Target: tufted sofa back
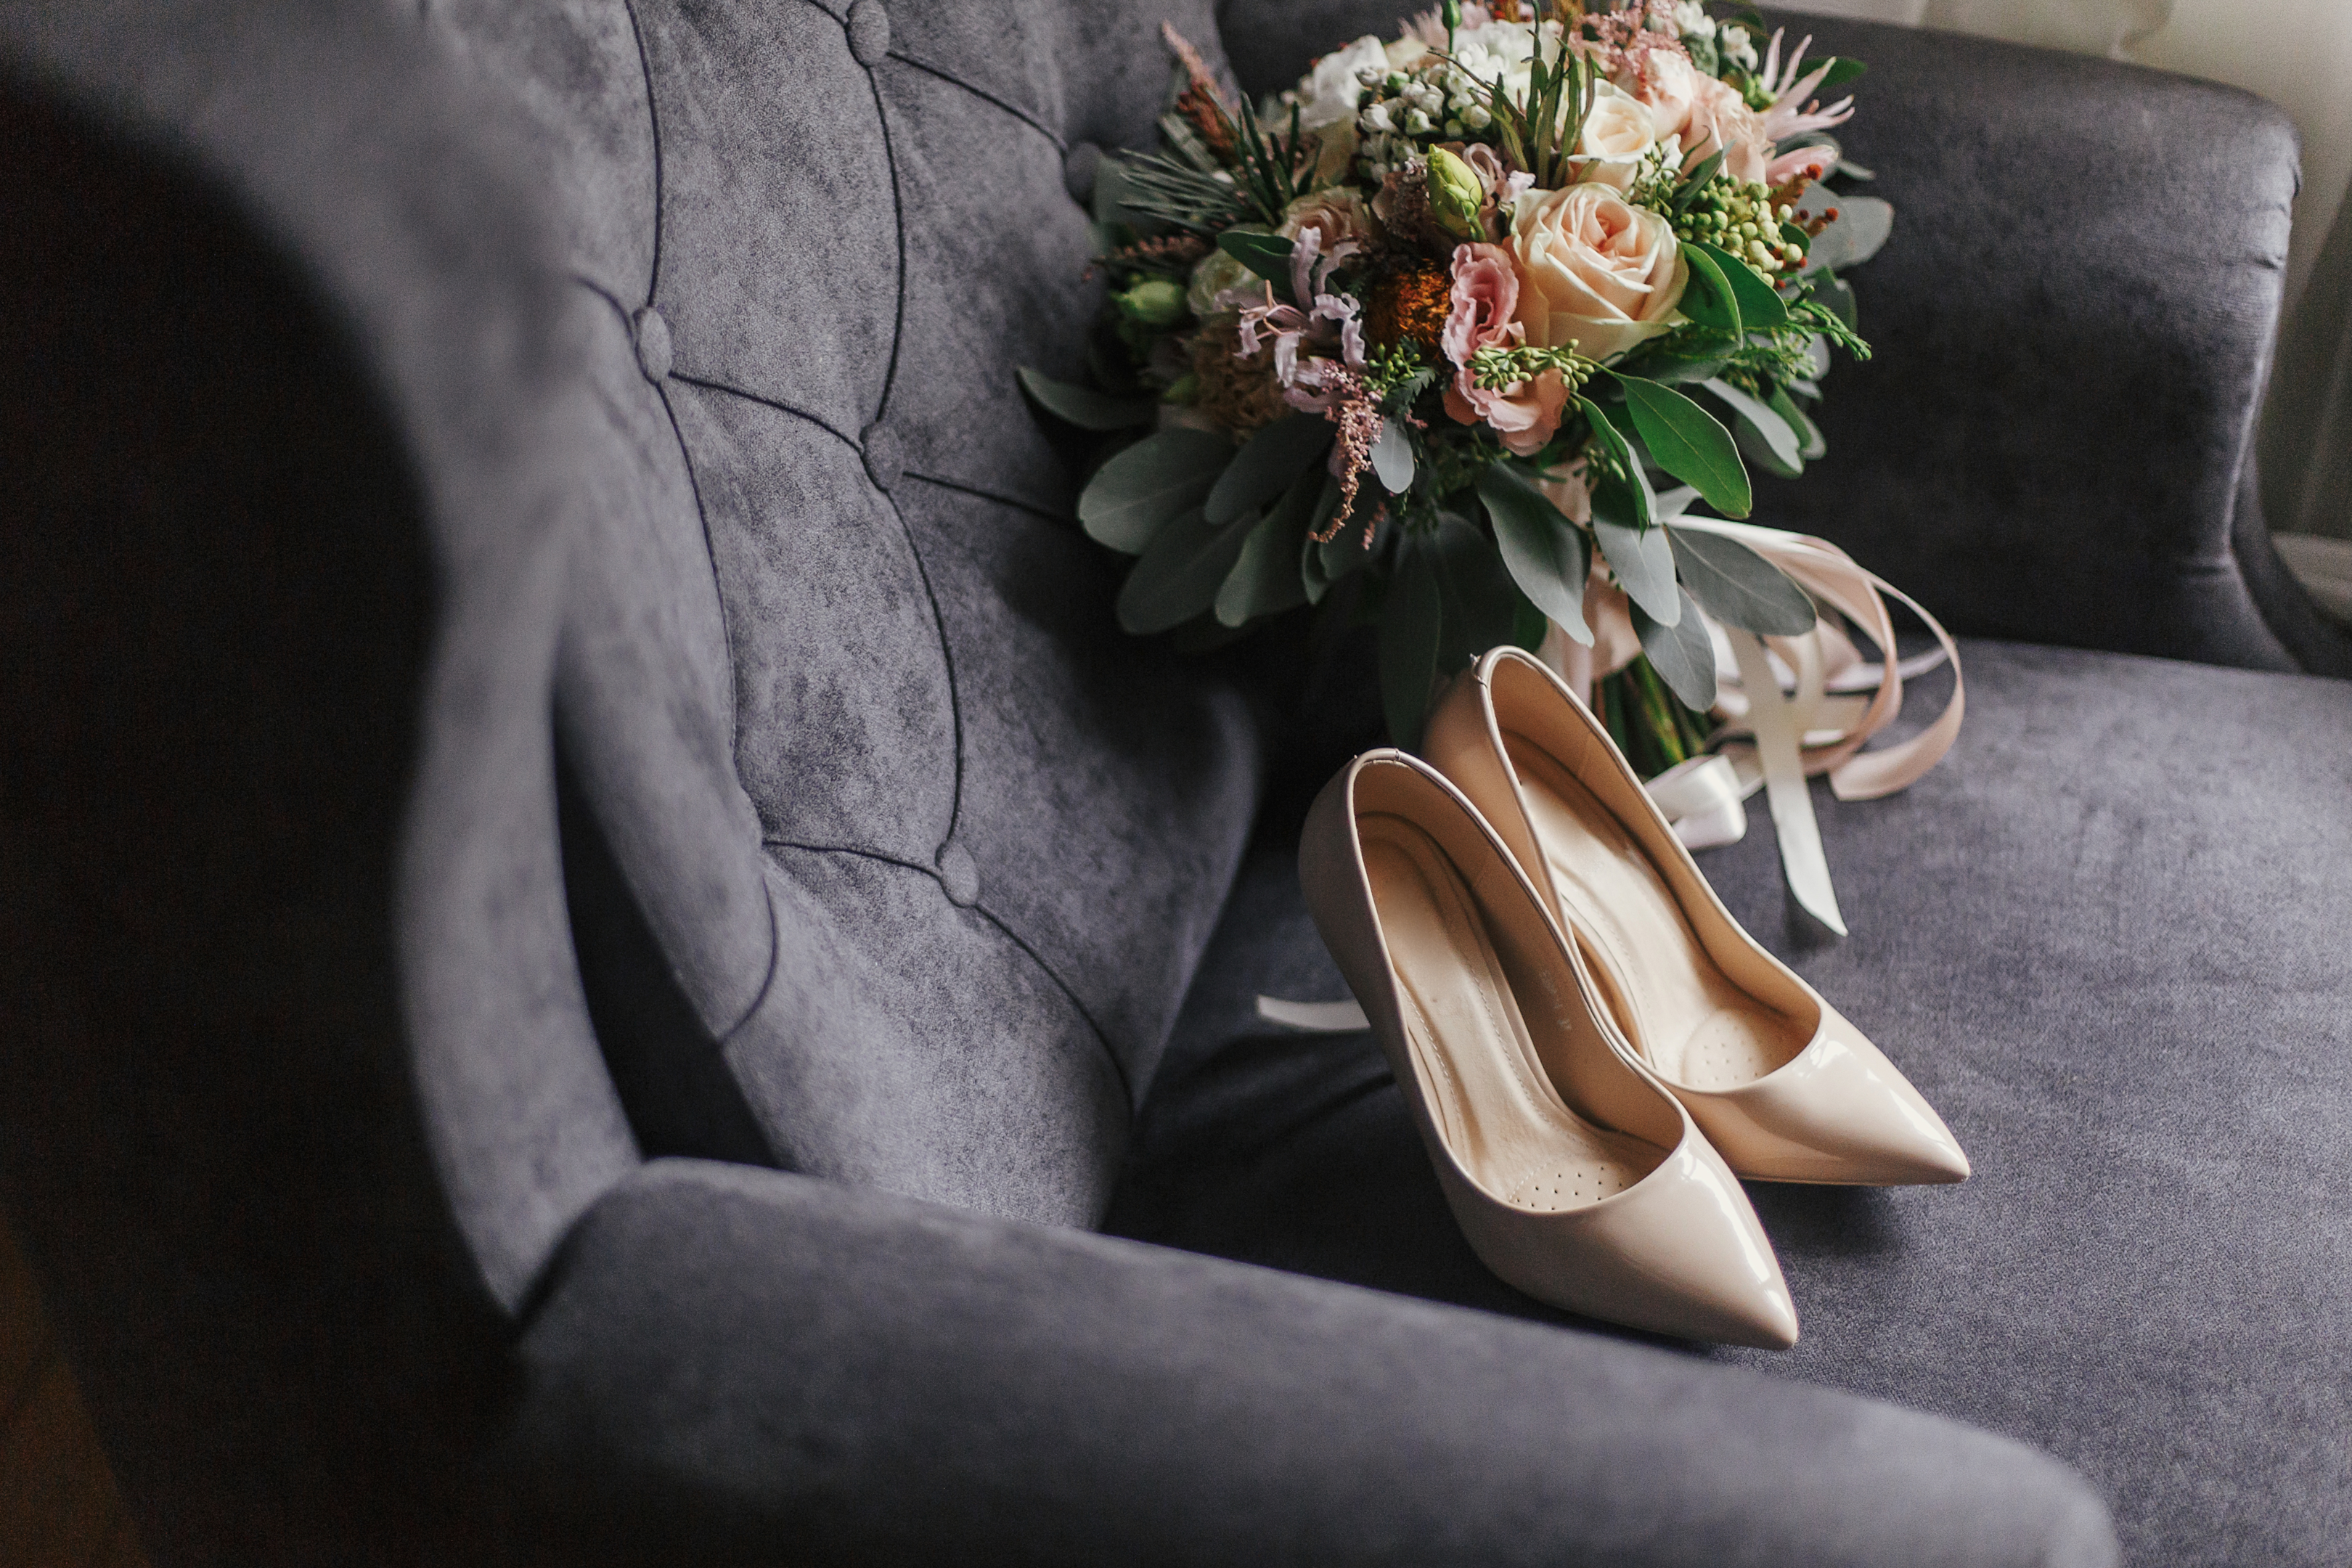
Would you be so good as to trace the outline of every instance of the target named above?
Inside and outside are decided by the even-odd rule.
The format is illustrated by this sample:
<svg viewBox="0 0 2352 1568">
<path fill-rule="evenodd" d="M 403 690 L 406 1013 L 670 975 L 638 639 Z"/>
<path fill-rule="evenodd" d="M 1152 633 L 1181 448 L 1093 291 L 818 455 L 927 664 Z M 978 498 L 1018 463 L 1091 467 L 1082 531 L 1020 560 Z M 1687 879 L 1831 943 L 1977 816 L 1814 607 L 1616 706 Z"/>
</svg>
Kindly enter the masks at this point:
<svg viewBox="0 0 2352 1568">
<path fill-rule="evenodd" d="M 1148 144 L 1167 78 L 1162 17 L 1214 53 L 1207 0 L 432 0 L 427 23 L 493 91 L 520 107 L 561 226 L 604 437 L 590 474 L 555 680 L 567 880 L 590 1003 L 609 1065 L 646 1150 L 756 1160 L 1003 1215 L 1083 1225 L 1099 1215 L 1129 1121 L 1236 866 L 1258 793 L 1258 743 L 1244 701 L 1194 664 L 1116 631 L 1111 566 L 1068 522 L 1074 474 L 1011 378 L 1016 363 L 1077 375 L 1097 303 L 1085 204 L 1097 147 Z"/>
</svg>

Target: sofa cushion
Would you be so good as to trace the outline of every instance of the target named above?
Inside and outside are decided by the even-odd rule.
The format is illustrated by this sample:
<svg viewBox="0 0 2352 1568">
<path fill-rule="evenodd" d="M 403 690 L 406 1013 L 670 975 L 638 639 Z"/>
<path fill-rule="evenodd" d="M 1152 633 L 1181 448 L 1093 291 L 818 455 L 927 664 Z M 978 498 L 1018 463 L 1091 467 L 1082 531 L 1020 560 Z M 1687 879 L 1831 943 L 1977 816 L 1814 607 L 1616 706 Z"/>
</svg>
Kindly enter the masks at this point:
<svg viewBox="0 0 2352 1568">
<path fill-rule="evenodd" d="M 1793 1353 L 1692 1349 L 1949 1414 L 2027 1440 L 2081 1468 L 2111 1503 L 2129 1561 L 2174 1563 L 2337 1563 L 2352 1523 L 2352 973 L 2343 962 L 2352 919 L 2352 688 L 2335 681 L 1981 642 L 1968 647 L 1969 721 L 1953 753 L 1906 794 L 1868 804 L 1819 800 L 1825 845 L 1853 936 L 1830 947 L 1796 939 L 1769 830 L 1700 859 L 1738 915 L 1872 1036 L 1945 1114 L 1976 1166 L 1959 1188 L 1875 1190 L 1752 1186 L 1793 1289 L 1804 1333 Z M 1366 1036 L 1295 1036 L 1255 1020 L 1258 992 L 1318 1000 L 1345 994 L 1300 903 L 1287 846 L 1260 846 L 1188 1002 L 1110 1225 L 1136 1237 L 1526 1316 L 1565 1321 L 1493 1279 L 1458 1238 L 1381 1056 Z"/>
<path fill-rule="evenodd" d="M 1088 277 L 1087 148 L 1147 144 L 1168 77 L 1162 16 L 1214 56 L 1215 24 L 1207 4 L 962 7 L 941 0 L 789 0 L 763 6 L 577 0 L 543 7 L 459 0 L 436 16 L 453 49 L 525 125 L 567 239 L 607 447 L 580 487 L 583 535 L 557 687 L 573 910 L 599 1030 L 641 1139 L 652 1152 L 761 1160 L 1005 1215 L 1087 1224 L 1105 1203 L 1129 1121 L 1238 860 L 1258 796 L 1259 738 L 1232 684 L 1114 626 L 1115 563 L 1071 525 L 1072 454 L 1016 391 L 1015 363 L 1076 377 L 1102 285 Z"/>
</svg>

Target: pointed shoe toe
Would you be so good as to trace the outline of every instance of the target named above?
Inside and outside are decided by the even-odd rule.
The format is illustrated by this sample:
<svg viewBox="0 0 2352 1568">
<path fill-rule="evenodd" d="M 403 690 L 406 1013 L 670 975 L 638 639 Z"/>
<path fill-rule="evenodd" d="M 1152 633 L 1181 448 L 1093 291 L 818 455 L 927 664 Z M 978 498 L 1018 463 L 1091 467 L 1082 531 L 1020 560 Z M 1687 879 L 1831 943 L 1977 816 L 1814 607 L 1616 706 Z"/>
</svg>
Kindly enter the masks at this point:
<svg viewBox="0 0 2352 1568">
<path fill-rule="evenodd" d="M 1684 1104 L 1733 1172 L 1752 1179 L 1853 1184 L 1944 1184 L 1966 1179 L 1969 1162 L 1943 1120 L 1890 1061 L 1734 921 L 1602 728 L 1550 670 L 1516 648 L 1497 648 L 1459 679 L 1431 718 L 1425 745 L 1432 763 L 1477 806 L 1520 862 L 1576 946 L 1634 1056 Z"/>
<path fill-rule="evenodd" d="M 1795 1342 L 1796 1316 L 1776 1258 L 1741 1187 L 1685 1108 L 1631 1054 L 1586 971 L 1532 884 L 1473 805 L 1430 767 L 1398 752 L 1361 756 L 1328 784 L 1310 813 L 1301 845 L 1301 880 L 1317 923 L 1389 1058 L 1454 1218 L 1475 1252 L 1496 1275 L 1538 1300 L 1572 1311 L 1676 1337 L 1783 1347 Z"/>
</svg>

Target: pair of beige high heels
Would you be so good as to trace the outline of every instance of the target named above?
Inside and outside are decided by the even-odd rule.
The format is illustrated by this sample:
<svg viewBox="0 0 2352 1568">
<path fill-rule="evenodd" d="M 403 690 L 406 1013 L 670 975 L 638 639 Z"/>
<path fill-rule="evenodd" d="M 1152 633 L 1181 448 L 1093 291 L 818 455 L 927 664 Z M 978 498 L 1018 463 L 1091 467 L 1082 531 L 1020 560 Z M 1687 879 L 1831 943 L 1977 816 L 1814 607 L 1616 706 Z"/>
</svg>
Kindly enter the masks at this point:
<svg viewBox="0 0 2352 1568">
<path fill-rule="evenodd" d="M 1934 1109 L 1869 1041 L 1733 921 L 1603 730 L 1551 671 L 1516 648 L 1496 648 L 1460 678 L 1431 719 L 1423 760 L 1389 749 L 1359 756 L 1325 788 L 1309 815 L 1301 850 L 1302 882 L 1315 920 L 1395 1069 L 1458 1224 L 1494 1272 L 1540 1300 L 1591 1316 L 1686 1338 L 1787 1349 L 1798 1339 L 1798 1318 L 1772 1248 L 1738 1179 L 1864 1184 L 1952 1184 L 1969 1175 L 1968 1159 Z"/>
</svg>

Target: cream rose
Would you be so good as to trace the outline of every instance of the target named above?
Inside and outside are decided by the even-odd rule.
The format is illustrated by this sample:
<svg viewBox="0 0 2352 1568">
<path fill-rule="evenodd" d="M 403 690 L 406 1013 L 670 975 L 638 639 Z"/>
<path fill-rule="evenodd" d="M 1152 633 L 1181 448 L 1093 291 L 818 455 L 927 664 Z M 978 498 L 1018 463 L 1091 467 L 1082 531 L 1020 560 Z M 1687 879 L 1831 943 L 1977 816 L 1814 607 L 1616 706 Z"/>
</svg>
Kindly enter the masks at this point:
<svg viewBox="0 0 2352 1568">
<path fill-rule="evenodd" d="M 1558 347 L 1572 342 L 1589 359 L 1610 360 L 1667 329 L 1686 283 L 1687 272 L 1676 237 L 1664 216 L 1629 205 L 1615 189 L 1598 183 L 1576 184 L 1559 191 L 1528 191 L 1515 203 L 1510 247 L 1522 279 L 1517 311 L 1531 346 Z"/>
<path fill-rule="evenodd" d="M 1575 149 L 1581 181 L 1603 183 L 1622 191 L 1630 188 L 1639 173 L 1642 161 L 1650 154 L 1659 139 L 1650 110 L 1629 93 L 1603 82 L 1597 89 Z"/>
<path fill-rule="evenodd" d="M 1638 76 L 1619 76 L 1616 85 L 1641 101 L 1651 112 L 1656 137 L 1661 141 L 1681 134 L 1689 124 L 1692 104 L 1705 78 L 1682 53 L 1662 48 L 1650 50 L 1643 58 Z"/>
</svg>

